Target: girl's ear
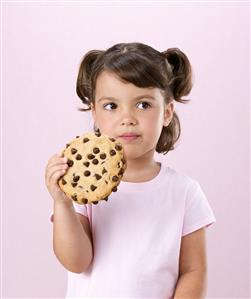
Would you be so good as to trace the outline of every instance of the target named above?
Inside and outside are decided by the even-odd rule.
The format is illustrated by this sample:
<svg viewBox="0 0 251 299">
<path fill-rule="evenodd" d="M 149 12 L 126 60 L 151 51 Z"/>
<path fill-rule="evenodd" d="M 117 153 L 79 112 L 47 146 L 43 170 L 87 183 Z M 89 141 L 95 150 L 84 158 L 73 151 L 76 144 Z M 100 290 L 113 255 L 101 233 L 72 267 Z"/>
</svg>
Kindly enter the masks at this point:
<svg viewBox="0 0 251 299">
<path fill-rule="evenodd" d="M 92 102 L 91 105 L 90 103 L 92 115 L 94 122 L 96 122 L 96 115 L 95 106 L 93 104 Z"/>
<path fill-rule="evenodd" d="M 169 104 L 165 105 L 164 117 L 164 121 L 163 126 L 167 127 L 171 121 L 173 117 L 174 107 L 174 100 L 172 100 Z"/>
</svg>

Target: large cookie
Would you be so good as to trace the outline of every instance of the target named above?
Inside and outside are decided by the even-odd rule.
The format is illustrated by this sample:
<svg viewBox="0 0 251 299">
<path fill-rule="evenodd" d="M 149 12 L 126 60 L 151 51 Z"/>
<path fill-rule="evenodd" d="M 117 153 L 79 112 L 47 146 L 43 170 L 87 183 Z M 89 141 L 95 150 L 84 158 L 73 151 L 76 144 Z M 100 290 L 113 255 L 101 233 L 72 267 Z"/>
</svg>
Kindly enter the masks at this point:
<svg viewBox="0 0 251 299">
<path fill-rule="evenodd" d="M 80 204 L 97 203 L 101 200 L 108 200 L 108 196 L 113 192 L 117 192 L 117 187 L 121 180 L 126 167 L 126 162 L 125 153 L 121 143 L 113 138 L 103 134 L 90 132 L 76 138 L 69 143 L 63 151 L 63 156 L 69 158 L 67 163 L 69 167 L 65 175 L 59 179 L 59 186 L 64 192 L 76 202 Z"/>
</svg>

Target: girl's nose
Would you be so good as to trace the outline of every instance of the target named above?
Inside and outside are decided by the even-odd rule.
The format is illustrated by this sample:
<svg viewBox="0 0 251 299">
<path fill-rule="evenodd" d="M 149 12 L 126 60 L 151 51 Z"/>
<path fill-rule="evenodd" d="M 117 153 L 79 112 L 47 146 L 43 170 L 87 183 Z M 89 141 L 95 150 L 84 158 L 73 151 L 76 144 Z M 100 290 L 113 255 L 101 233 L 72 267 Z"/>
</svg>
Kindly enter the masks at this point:
<svg viewBox="0 0 251 299">
<path fill-rule="evenodd" d="M 132 114 L 133 113 L 128 112 L 126 113 L 124 113 L 121 119 L 121 125 L 135 125 L 137 124 L 137 120 L 136 119 Z"/>
<path fill-rule="evenodd" d="M 128 126 L 129 125 L 135 125 L 136 123 L 136 122 L 128 120 L 129 121 L 126 120 L 124 121 L 120 124 Z"/>
</svg>

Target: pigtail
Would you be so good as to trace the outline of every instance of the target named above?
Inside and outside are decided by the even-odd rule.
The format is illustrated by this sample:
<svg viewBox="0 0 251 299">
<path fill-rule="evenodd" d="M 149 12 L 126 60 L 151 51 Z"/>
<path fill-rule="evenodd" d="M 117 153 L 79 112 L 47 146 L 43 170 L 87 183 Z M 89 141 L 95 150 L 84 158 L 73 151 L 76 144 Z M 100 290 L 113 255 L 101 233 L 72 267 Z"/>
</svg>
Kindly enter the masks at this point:
<svg viewBox="0 0 251 299">
<path fill-rule="evenodd" d="M 92 50 L 88 52 L 87 52 L 83 58 L 80 65 L 77 79 L 76 90 L 77 94 L 83 103 L 83 104 L 87 105 L 88 108 L 78 108 L 79 111 L 87 111 L 91 109 L 90 106 L 92 99 L 92 90 L 93 90 L 92 86 L 91 77 L 94 66 L 95 68 L 95 63 L 103 53 L 103 51 L 99 50 Z"/>
<path fill-rule="evenodd" d="M 171 48 L 161 53 L 164 55 L 166 62 L 166 69 L 168 80 L 169 99 L 173 99 L 181 103 L 186 103 L 191 100 L 182 99 L 182 97 L 188 95 L 192 88 L 192 68 L 190 63 L 186 55 L 181 51 L 177 48 Z M 181 127 L 180 123 L 179 118 L 176 112 L 174 111 L 172 119 L 168 126 L 163 126 L 161 134 L 156 147 L 156 152 L 166 154 L 169 150 L 174 150 L 174 146 L 178 140 L 180 136 L 181 132 Z"/>
<path fill-rule="evenodd" d="M 192 68 L 190 63 L 186 55 L 181 51 L 177 48 L 170 48 L 162 53 L 166 57 L 167 61 L 167 69 L 169 69 L 169 78 L 170 76 L 169 86 L 172 93 L 173 98 L 177 101 L 182 103 L 186 103 L 190 100 L 183 100 L 182 97 L 188 95 L 192 88 Z"/>
</svg>

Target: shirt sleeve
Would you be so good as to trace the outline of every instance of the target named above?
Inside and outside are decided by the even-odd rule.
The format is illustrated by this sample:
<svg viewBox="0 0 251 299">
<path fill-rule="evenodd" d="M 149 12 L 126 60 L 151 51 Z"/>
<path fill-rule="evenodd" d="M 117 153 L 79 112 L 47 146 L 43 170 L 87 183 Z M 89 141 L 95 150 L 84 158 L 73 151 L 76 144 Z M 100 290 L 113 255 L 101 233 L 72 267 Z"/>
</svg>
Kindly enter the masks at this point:
<svg viewBox="0 0 251 299">
<path fill-rule="evenodd" d="M 200 185 L 197 181 L 192 182 L 192 187 L 188 192 L 186 201 L 184 219 L 183 223 L 182 236 L 186 235 L 204 227 L 207 227 L 217 221 L 207 199 Z"/>
<path fill-rule="evenodd" d="M 87 209 L 86 205 L 82 204 L 84 205 L 81 205 L 77 203 L 73 202 L 73 206 L 76 212 L 84 216 L 88 217 Z M 49 216 L 51 222 L 53 222 L 53 216 L 54 212 L 52 211 L 51 210 L 50 216 L 50 218 Z"/>
</svg>

